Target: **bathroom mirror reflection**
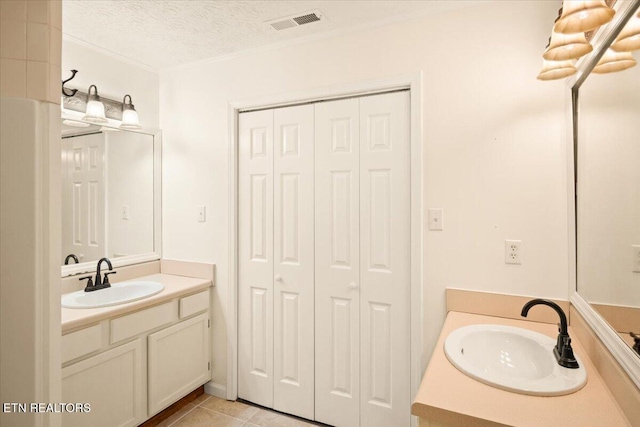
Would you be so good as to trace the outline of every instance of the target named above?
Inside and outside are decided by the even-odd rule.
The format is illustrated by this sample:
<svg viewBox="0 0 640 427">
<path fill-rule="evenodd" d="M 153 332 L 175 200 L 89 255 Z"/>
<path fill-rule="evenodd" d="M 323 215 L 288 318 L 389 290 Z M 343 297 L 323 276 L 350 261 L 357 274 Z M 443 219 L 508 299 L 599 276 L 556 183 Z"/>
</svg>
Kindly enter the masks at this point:
<svg viewBox="0 0 640 427">
<path fill-rule="evenodd" d="M 118 265 L 124 263 L 117 261 L 130 260 L 157 252 L 155 232 L 157 228 L 154 196 L 158 191 L 156 185 L 156 145 L 152 134 L 119 130 L 105 126 L 84 124 L 63 119 L 61 148 L 62 158 L 62 196 L 61 200 L 62 220 L 62 259 L 63 273 L 83 271 L 82 264 L 87 264 L 86 270 L 92 270 L 99 258 L 108 257 Z"/>
<path fill-rule="evenodd" d="M 591 73 L 579 89 L 579 113 L 577 149 L 577 291 L 598 312 L 629 346 L 634 346 L 634 341 L 630 333 L 640 334 L 640 68 L 636 65 L 621 71 L 604 74 Z M 636 61 L 640 61 L 640 50 L 631 53 Z M 635 17 L 626 25 L 630 25 L 640 17 Z"/>
</svg>

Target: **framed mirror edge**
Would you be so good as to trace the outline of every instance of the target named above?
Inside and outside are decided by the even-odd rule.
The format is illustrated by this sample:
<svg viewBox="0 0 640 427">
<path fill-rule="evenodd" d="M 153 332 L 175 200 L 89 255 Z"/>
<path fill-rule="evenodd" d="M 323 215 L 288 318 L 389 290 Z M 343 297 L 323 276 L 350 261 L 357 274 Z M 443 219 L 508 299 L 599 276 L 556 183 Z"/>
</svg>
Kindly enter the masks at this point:
<svg viewBox="0 0 640 427">
<path fill-rule="evenodd" d="M 148 135 L 153 137 L 153 186 L 154 190 L 153 199 L 154 218 L 153 237 L 154 252 L 131 255 L 110 259 L 112 263 L 113 267 L 120 267 L 158 260 L 162 258 L 162 133 L 160 129 L 154 128 L 142 128 L 133 130 L 127 129 L 127 132 L 138 133 Z M 61 266 L 61 277 L 66 277 L 89 272 L 95 272 L 97 261 L 93 261 Z M 68 118 L 74 120 L 82 121 L 82 115 L 78 112 L 62 109 L 61 119 Z M 108 123 L 101 126 L 118 129 L 118 122 L 108 118 Z"/>
<path fill-rule="evenodd" d="M 577 196 L 576 188 L 577 172 L 577 137 L 580 133 L 578 124 L 579 108 L 579 89 L 606 50 L 629 20 L 640 8 L 640 0 L 631 0 L 616 2 L 616 16 L 601 32 L 597 33 L 593 40 L 594 48 L 590 54 L 582 58 L 576 65 L 578 72 L 565 82 L 570 101 L 567 108 L 571 132 L 568 132 L 568 150 L 570 154 L 568 158 L 568 176 L 573 178 L 569 183 L 569 239 L 570 299 L 571 303 L 632 381 L 636 387 L 640 388 L 640 359 L 612 327 L 579 293 L 577 287 Z"/>
</svg>

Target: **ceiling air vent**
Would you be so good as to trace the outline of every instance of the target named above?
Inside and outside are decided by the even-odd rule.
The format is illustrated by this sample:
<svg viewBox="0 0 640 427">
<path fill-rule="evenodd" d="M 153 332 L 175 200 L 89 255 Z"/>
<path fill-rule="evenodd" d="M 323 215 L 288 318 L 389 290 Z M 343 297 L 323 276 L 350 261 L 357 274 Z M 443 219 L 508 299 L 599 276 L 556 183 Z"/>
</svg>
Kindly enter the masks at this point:
<svg viewBox="0 0 640 427">
<path fill-rule="evenodd" d="M 272 28 L 278 31 L 311 23 L 316 22 L 323 20 L 323 15 L 319 11 L 315 10 L 289 16 L 268 21 L 265 23 Z"/>
</svg>

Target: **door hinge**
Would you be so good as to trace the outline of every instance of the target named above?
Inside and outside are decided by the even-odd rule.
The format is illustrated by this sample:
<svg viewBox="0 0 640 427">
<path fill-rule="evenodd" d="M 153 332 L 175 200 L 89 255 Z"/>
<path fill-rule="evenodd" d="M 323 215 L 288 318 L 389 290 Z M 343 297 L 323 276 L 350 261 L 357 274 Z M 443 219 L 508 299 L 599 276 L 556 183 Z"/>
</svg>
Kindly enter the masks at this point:
<svg viewBox="0 0 640 427">
<path fill-rule="evenodd" d="M 210 328 L 210 319 L 208 319 L 208 328 Z"/>
<path fill-rule="evenodd" d="M 210 371 L 210 362 L 208 362 L 208 371 Z"/>
</svg>

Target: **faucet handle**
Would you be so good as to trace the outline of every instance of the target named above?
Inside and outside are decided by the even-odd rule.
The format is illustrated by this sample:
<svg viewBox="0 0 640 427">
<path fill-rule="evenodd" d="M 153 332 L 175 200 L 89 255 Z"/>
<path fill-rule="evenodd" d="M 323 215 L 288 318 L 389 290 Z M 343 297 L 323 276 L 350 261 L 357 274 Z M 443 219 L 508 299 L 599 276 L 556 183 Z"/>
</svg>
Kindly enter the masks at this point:
<svg viewBox="0 0 640 427">
<path fill-rule="evenodd" d="M 116 271 L 111 271 L 113 272 L 108 272 L 104 273 L 104 278 L 102 284 L 105 285 L 110 285 L 108 275 L 115 274 L 118 272 Z"/>
<path fill-rule="evenodd" d="M 87 276 L 77 279 L 81 281 L 83 280 L 87 280 L 87 283 L 85 288 L 85 292 L 88 292 L 92 290 L 91 288 L 93 287 L 93 280 L 92 276 Z"/>
</svg>

